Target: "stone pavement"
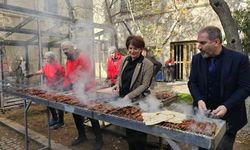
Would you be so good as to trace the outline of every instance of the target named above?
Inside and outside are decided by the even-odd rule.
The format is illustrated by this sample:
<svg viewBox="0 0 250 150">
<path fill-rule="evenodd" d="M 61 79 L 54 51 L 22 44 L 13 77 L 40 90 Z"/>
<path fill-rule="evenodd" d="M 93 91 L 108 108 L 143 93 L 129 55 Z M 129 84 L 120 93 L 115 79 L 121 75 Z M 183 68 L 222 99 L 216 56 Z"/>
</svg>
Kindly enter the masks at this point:
<svg viewBox="0 0 250 150">
<path fill-rule="evenodd" d="M 155 90 L 170 90 L 174 92 L 181 93 L 190 93 L 188 89 L 187 82 L 185 81 L 177 81 L 173 82 L 156 82 Z"/>
<path fill-rule="evenodd" d="M 0 123 L 0 150 L 23 150 L 24 148 L 24 136 L 12 130 L 4 125 Z M 41 148 L 41 145 L 32 141 L 30 143 L 30 150 L 34 149 L 33 150 Z"/>
<path fill-rule="evenodd" d="M 25 131 L 24 127 L 12 121 L 5 118 L 1 118 L 0 116 L 0 150 L 22 150 L 24 149 L 25 141 L 24 135 Z M 29 129 L 28 131 L 29 133 L 29 138 L 31 139 L 29 142 L 29 149 L 31 150 L 35 150 L 46 147 L 48 142 L 48 138 L 40 134 Z M 52 139 L 51 141 L 52 149 L 57 150 L 69 150 L 69 149 L 61 144 L 57 143 L 55 143 Z"/>
</svg>

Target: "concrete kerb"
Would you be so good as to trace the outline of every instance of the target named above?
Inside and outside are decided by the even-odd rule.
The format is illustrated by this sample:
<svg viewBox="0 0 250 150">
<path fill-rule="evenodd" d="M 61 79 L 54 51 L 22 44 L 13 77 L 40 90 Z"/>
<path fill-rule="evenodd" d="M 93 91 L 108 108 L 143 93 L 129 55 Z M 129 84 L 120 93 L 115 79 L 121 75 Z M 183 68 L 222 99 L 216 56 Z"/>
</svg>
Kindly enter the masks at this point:
<svg viewBox="0 0 250 150">
<path fill-rule="evenodd" d="M 25 128 L 23 126 L 16 123 L 8 119 L 0 117 L 0 123 L 14 130 L 19 133 L 23 134 L 24 136 L 25 132 Z M 32 131 L 30 128 L 29 130 L 29 138 L 34 141 L 42 145 L 47 146 L 48 144 L 48 139 L 44 136 L 38 133 L 39 132 Z M 59 143 L 54 142 L 56 141 L 51 140 L 51 148 L 54 150 L 71 150 L 67 147 L 66 147 L 63 145 Z"/>
</svg>

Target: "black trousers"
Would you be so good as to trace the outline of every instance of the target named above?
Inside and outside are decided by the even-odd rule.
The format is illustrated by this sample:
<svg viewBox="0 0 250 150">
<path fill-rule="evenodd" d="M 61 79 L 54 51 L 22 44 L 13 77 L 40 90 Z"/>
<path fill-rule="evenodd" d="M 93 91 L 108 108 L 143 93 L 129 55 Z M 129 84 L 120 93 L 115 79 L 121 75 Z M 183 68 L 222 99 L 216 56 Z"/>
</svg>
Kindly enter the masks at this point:
<svg viewBox="0 0 250 150">
<path fill-rule="evenodd" d="M 54 120 L 58 120 L 59 117 L 59 123 L 64 123 L 64 112 L 61 110 L 57 110 L 53 108 L 49 107 L 50 113 L 51 111 L 52 119 Z"/>
<path fill-rule="evenodd" d="M 232 130 L 227 130 L 225 134 L 222 138 L 222 139 L 219 144 L 217 148 L 215 149 L 218 150 L 233 150 L 233 146 L 234 144 L 237 132 L 231 131 Z M 206 150 L 203 148 L 199 148 L 199 150 Z"/>
<path fill-rule="evenodd" d="M 73 114 L 74 121 L 77 128 L 79 137 L 86 137 L 86 135 L 85 126 L 83 122 L 85 120 L 82 117 L 82 116 L 75 114 Z M 91 122 L 92 128 L 95 135 L 95 140 L 98 141 L 102 140 L 102 135 L 100 125 L 98 120 L 96 120 L 89 118 Z"/>
<path fill-rule="evenodd" d="M 145 133 L 130 129 L 126 129 L 126 133 L 127 139 L 129 150 L 145 150 L 146 148 L 146 146 L 147 134 Z"/>
</svg>

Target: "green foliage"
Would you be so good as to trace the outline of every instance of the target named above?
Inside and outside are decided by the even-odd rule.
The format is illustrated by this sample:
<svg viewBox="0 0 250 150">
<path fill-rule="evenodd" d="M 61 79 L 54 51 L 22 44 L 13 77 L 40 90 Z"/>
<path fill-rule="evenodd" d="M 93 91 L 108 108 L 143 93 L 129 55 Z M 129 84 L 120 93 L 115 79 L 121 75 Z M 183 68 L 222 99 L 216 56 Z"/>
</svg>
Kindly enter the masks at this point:
<svg viewBox="0 0 250 150">
<path fill-rule="evenodd" d="M 193 104 L 192 103 L 193 100 L 191 95 L 186 93 L 179 93 L 177 94 L 178 100 L 179 101 L 183 101 L 189 104 Z"/>
<path fill-rule="evenodd" d="M 235 20 L 238 25 L 241 32 L 242 35 L 243 33 L 242 44 L 245 52 L 248 53 L 250 52 L 250 16 L 249 18 L 250 14 L 250 1 L 248 1 L 247 6 L 246 8 L 238 10 L 233 13 L 233 16 Z"/>
</svg>

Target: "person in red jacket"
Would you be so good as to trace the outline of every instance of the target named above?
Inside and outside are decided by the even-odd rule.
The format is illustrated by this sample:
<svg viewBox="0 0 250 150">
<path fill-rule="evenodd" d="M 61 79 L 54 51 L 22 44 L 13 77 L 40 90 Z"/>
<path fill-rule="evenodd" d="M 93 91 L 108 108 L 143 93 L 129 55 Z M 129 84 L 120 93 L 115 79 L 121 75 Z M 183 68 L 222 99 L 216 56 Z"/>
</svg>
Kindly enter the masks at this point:
<svg viewBox="0 0 250 150">
<path fill-rule="evenodd" d="M 73 43 L 69 41 L 66 41 L 61 44 L 61 48 L 63 52 L 66 56 L 67 57 L 65 78 L 64 85 L 64 86 L 66 90 L 72 90 L 76 92 L 77 90 L 81 90 L 82 93 L 86 91 L 90 91 L 95 86 L 91 68 L 92 70 L 90 59 L 85 54 L 75 47 Z M 78 131 L 78 137 L 72 142 L 72 146 L 78 145 L 81 143 L 85 142 L 87 138 L 86 136 L 85 129 L 85 125 L 84 125 L 82 116 L 73 113 L 73 115 L 74 121 Z M 96 150 L 100 150 L 103 144 L 103 140 L 101 131 L 99 123 L 99 122 L 100 121 L 89 118 L 90 121 L 95 135 L 95 141 L 93 149 Z M 83 88 L 84 89 L 79 89 L 79 87 Z"/>
<path fill-rule="evenodd" d="M 32 74 L 30 74 L 26 76 L 27 78 L 31 77 L 35 75 L 40 75 L 44 74 L 46 79 L 46 85 L 48 89 L 54 90 L 58 90 L 62 89 L 62 85 L 63 85 L 65 71 L 63 66 L 59 64 L 54 53 L 50 51 L 45 53 L 45 62 L 43 66 L 42 65 L 42 69 Z M 56 129 L 60 128 L 64 126 L 64 112 L 60 110 L 57 110 L 53 108 L 49 108 L 50 111 L 52 115 L 52 119 L 48 121 L 49 126 L 54 126 L 54 129 Z"/>
<path fill-rule="evenodd" d="M 166 72 L 166 81 L 169 82 L 174 82 L 174 70 L 175 64 L 173 59 L 171 58 L 170 58 L 165 62 Z"/>
<path fill-rule="evenodd" d="M 119 53 L 115 47 L 111 47 L 109 51 L 110 51 L 111 55 L 108 60 L 107 71 L 107 80 L 110 86 L 114 86 L 116 82 L 116 80 L 118 76 L 120 68 L 120 63 L 122 59 L 122 55 L 120 54 Z"/>
</svg>

